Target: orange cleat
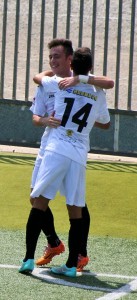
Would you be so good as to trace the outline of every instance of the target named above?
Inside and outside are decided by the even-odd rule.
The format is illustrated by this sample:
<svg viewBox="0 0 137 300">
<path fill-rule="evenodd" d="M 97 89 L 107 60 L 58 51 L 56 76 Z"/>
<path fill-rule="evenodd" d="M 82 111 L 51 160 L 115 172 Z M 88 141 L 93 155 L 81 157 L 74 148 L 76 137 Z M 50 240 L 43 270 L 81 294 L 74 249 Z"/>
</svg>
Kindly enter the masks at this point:
<svg viewBox="0 0 137 300">
<path fill-rule="evenodd" d="M 77 268 L 77 272 L 82 272 L 83 268 L 88 264 L 89 260 L 90 260 L 88 256 L 85 257 L 80 254 L 79 253 L 78 259 Z"/>
<path fill-rule="evenodd" d="M 65 247 L 63 243 L 61 241 L 59 245 L 60 246 L 55 247 L 51 247 L 49 243 L 48 246 L 46 246 L 43 256 L 36 261 L 36 265 L 39 266 L 45 265 L 51 262 L 53 257 L 57 255 L 59 255 L 65 251 Z"/>
</svg>

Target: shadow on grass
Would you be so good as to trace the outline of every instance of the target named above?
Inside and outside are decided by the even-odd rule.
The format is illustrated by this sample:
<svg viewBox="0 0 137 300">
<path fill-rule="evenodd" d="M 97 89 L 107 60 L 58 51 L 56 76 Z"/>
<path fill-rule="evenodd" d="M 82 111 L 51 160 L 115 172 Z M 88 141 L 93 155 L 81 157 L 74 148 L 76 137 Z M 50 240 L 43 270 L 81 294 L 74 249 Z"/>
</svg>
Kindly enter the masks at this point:
<svg viewBox="0 0 137 300">
<path fill-rule="evenodd" d="M 118 163 L 113 162 L 89 161 L 87 161 L 87 169 L 90 170 L 98 170 L 105 171 L 118 172 L 133 173 L 137 173 L 137 166 L 136 164 L 124 163 L 116 162 Z M 14 154 L 6 155 L 0 154 L 0 163 L 5 164 L 9 164 L 30 165 L 34 165 L 35 157 L 37 156 L 20 155 L 16 155 L 13 153 Z"/>
<path fill-rule="evenodd" d="M 14 164 L 25 165 L 23 164 L 28 165 L 34 165 L 34 162 L 36 157 L 27 156 L 19 155 L 18 156 L 13 154 L 11 155 L 0 155 L 0 164 Z"/>
<path fill-rule="evenodd" d="M 100 291 L 110 293 L 125 286 L 125 284 L 128 284 L 128 282 L 124 282 L 123 280 L 119 279 L 119 281 L 115 279 L 113 282 L 112 279 L 108 278 L 106 279 L 100 278 L 96 275 L 89 272 L 83 272 L 83 275 L 73 278 L 69 277 L 65 277 L 61 275 L 60 276 L 55 274 L 51 273 L 49 269 L 43 268 L 45 269 L 40 268 L 35 270 L 34 271 L 31 275 L 33 278 L 38 279 L 44 282 L 44 281 L 50 283 L 54 284 L 67 286 L 84 289 L 89 290 Z"/>
<path fill-rule="evenodd" d="M 90 170 L 98 170 L 105 171 L 118 172 L 133 173 L 137 173 L 137 166 L 136 164 L 124 163 L 106 162 L 102 162 L 88 161 L 87 164 L 87 169 Z"/>
</svg>

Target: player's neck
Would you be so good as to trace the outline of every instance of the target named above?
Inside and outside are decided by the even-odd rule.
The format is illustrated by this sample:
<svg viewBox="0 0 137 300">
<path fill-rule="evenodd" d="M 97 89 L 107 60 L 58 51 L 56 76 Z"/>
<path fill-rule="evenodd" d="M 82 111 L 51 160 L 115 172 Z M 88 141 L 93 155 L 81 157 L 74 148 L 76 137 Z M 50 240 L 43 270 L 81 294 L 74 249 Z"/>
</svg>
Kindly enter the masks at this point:
<svg viewBox="0 0 137 300">
<path fill-rule="evenodd" d="M 64 72 L 61 73 L 63 74 L 55 74 L 58 76 L 63 78 L 66 77 L 71 77 L 72 75 L 72 71 L 71 70 L 67 70 Z"/>
</svg>

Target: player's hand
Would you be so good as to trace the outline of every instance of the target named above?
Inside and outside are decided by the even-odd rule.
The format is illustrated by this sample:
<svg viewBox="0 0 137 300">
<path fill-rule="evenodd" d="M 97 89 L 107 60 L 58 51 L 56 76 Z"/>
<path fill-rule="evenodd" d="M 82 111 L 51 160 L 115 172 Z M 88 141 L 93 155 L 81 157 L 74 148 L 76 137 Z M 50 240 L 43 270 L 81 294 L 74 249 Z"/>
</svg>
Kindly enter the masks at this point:
<svg viewBox="0 0 137 300">
<path fill-rule="evenodd" d="M 61 120 L 58 119 L 54 117 L 54 112 L 48 117 L 47 118 L 47 126 L 49 126 L 51 128 L 56 128 L 61 125 Z"/>
<path fill-rule="evenodd" d="M 60 90 L 61 89 L 65 89 L 69 87 L 74 86 L 79 83 L 79 79 L 78 76 L 74 76 L 76 77 L 68 77 L 61 79 L 61 80 L 58 85 L 59 85 Z"/>
</svg>

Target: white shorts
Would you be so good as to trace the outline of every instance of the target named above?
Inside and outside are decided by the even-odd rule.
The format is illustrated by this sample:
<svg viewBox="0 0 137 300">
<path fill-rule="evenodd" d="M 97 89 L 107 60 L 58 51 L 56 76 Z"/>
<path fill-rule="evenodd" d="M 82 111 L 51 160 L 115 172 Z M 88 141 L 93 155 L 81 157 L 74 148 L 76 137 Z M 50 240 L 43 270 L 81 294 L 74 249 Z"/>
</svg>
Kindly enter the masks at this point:
<svg viewBox="0 0 137 300">
<path fill-rule="evenodd" d="M 44 156 L 45 151 L 45 147 L 40 147 L 38 154 L 36 158 L 35 163 L 32 174 L 31 181 L 31 188 L 35 188 L 34 187 L 36 180 L 37 176 L 42 160 Z"/>
<path fill-rule="evenodd" d="M 45 149 L 47 143 L 48 135 L 48 131 L 45 131 L 41 139 L 41 144 L 39 149 L 38 154 L 36 158 L 35 163 L 32 174 L 31 181 L 31 188 L 35 188 L 34 187 L 36 180 L 39 169 L 43 158 L 44 157 Z"/>
<path fill-rule="evenodd" d="M 39 170 L 34 188 L 31 194 L 32 199 L 41 195 L 48 199 L 52 199 L 56 196 L 56 192 L 60 190 L 61 194 L 66 197 L 66 204 L 73 205 L 81 207 L 85 206 L 85 173 L 86 171 L 85 166 L 81 165 L 74 161 L 66 157 L 56 153 L 52 152 L 46 150 Z"/>
</svg>

